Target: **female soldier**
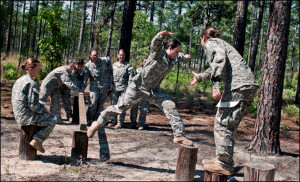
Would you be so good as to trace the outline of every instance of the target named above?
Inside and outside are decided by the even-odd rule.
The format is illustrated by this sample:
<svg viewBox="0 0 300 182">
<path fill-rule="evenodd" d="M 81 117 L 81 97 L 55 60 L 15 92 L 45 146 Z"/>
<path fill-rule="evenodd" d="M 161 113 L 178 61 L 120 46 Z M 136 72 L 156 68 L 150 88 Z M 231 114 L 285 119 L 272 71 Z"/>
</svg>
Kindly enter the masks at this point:
<svg viewBox="0 0 300 182">
<path fill-rule="evenodd" d="M 54 115 L 49 112 L 43 105 L 39 103 L 39 94 L 38 87 L 37 83 L 32 79 L 35 78 L 39 75 L 41 67 L 41 63 L 37 60 L 32 58 L 28 58 L 22 66 L 21 68 L 27 72 L 27 74 L 18 79 L 15 83 L 12 90 L 12 103 L 14 115 L 16 120 L 19 125 L 23 126 L 32 125 L 36 125 L 40 126 L 33 136 L 33 140 L 30 143 L 31 146 L 35 148 L 39 151 L 43 153 L 45 152 L 44 148 L 43 148 L 42 144 L 47 138 L 55 126 L 57 119 Z"/>
<path fill-rule="evenodd" d="M 125 53 L 123 49 L 120 49 L 117 55 L 119 61 L 113 64 L 113 72 L 114 90 L 111 95 L 111 104 L 113 105 L 117 104 L 119 98 L 123 95 L 124 95 L 129 82 L 131 82 L 132 79 L 134 75 L 133 69 L 130 63 L 126 62 L 124 62 L 125 60 Z M 111 121 L 113 122 L 108 125 L 111 127 L 115 126 L 115 129 L 122 128 L 126 113 L 127 112 L 123 112 Z"/>
<path fill-rule="evenodd" d="M 223 40 L 219 39 L 220 34 L 218 29 L 214 27 L 208 27 L 203 32 L 201 36 L 201 44 L 206 53 L 206 58 L 210 65 L 210 67 L 203 73 L 198 74 L 194 73 L 194 77 L 191 81 L 191 85 L 201 81 L 208 80 L 210 79 L 213 85 L 213 96 L 215 99 L 220 101 L 217 105 L 218 109 L 216 114 L 214 126 L 214 135 L 216 147 L 216 152 L 217 158 L 210 160 L 203 160 L 204 168 L 208 171 L 222 173 L 226 175 L 232 175 L 234 167 L 233 157 L 234 139 L 234 134 L 242 118 L 246 115 L 247 107 L 254 99 L 258 85 L 253 74 L 242 57 L 233 47 Z M 222 81 L 224 90 L 222 96 L 220 91 Z"/>
<path fill-rule="evenodd" d="M 175 39 L 170 39 L 167 43 L 163 44 L 163 39 L 166 35 L 170 35 L 174 34 L 165 30 L 158 33 L 152 40 L 150 48 L 150 54 L 144 67 L 141 72 L 136 75 L 126 90 L 125 94 L 119 99 L 117 105 L 110 106 L 102 112 L 97 121 L 93 122 L 87 133 L 88 137 L 92 137 L 99 128 L 105 125 L 106 122 L 130 108 L 136 103 L 143 99 L 147 99 L 148 100 L 160 108 L 168 118 L 173 131 L 174 139 L 174 143 L 181 143 L 192 146 L 193 142 L 184 137 L 185 129 L 181 118 L 175 104 L 170 97 L 159 89 L 160 83 L 176 63 L 185 60 L 190 60 L 190 55 L 179 54 L 182 48 L 180 42 Z"/>
</svg>

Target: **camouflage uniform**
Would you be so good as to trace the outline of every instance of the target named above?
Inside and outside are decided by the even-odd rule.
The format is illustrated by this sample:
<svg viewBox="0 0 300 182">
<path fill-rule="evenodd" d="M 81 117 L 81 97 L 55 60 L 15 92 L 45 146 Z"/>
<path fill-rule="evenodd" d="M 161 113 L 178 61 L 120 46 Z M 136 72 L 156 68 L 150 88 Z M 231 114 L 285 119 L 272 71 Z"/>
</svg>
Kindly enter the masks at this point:
<svg viewBox="0 0 300 182">
<path fill-rule="evenodd" d="M 74 81 L 76 84 L 80 91 L 80 92 L 84 92 L 85 89 L 84 84 L 84 71 L 82 68 L 79 72 L 76 68 L 72 71 L 72 76 L 74 80 Z"/>
<path fill-rule="evenodd" d="M 122 63 L 117 62 L 113 64 L 113 76 L 114 86 L 115 88 L 113 93 L 112 91 L 111 100 L 111 104 L 113 105 L 117 104 L 119 98 L 124 94 L 129 82 L 131 82 L 132 79 L 134 75 L 133 69 L 130 63 L 126 62 Z M 118 115 L 118 117 L 113 119 L 112 122 L 112 123 L 116 124 L 118 121 L 118 124 L 122 126 L 125 118 L 126 112 L 121 113 L 123 114 Z"/>
<path fill-rule="evenodd" d="M 100 113 L 103 109 L 103 106 L 107 98 L 109 87 L 113 85 L 113 78 L 112 71 L 111 62 L 109 58 L 98 58 L 97 62 L 95 63 L 94 64 L 91 60 L 85 65 L 84 72 L 84 86 L 86 89 L 88 78 L 90 78 L 90 103 L 87 112 L 87 117 L 88 123 L 90 123 L 96 120 L 100 114 Z"/>
<path fill-rule="evenodd" d="M 216 148 L 216 153 L 219 164 L 226 170 L 233 170 L 234 165 L 233 158 L 234 135 L 238 126 L 242 119 L 246 114 L 248 105 L 252 102 L 255 96 L 258 85 L 252 72 L 238 52 L 233 47 L 223 40 L 216 38 L 210 38 L 205 44 L 206 57 L 210 65 L 210 67 L 203 73 L 197 74 L 195 76 L 198 81 L 211 80 L 214 88 L 221 88 L 221 83 L 222 81 L 224 90 L 221 99 L 217 106 L 218 108 L 215 119 L 214 129 L 214 133 Z"/>
<path fill-rule="evenodd" d="M 146 99 L 157 106 L 162 110 L 169 120 L 175 137 L 181 136 L 185 133 L 185 129 L 181 118 L 175 104 L 170 97 L 159 89 L 160 83 L 164 78 L 171 70 L 174 65 L 178 62 L 185 60 L 185 56 L 181 53 L 173 60 L 169 59 L 165 49 L 162 44 L 164 36 L 158 34 L 152 39 L 150 50 L 150 54 L 145 65 L 140 73 L 139 73 L 133 78 L 133 82 L 129 84 L 124 95 L 118 101 L 117 105 L 110 106 L 102 112 L 97 121 L 99 126 L 103 126 L 106 122 L 110 120 L 124 111 L 130 108 L 135 104 L 141 100 Z"/>
<path fill-rule="evenodd" d="M 138 108 L 140 105 L 140 113 L 138 123 L 139 123 L 139 127 L 144 127 L 146 122 L 146 117 L 147 111 L 149 104 L 150 103 L 146 100 L 141 100 L 141 101 L 135 104 L 131 109 L 130 117 L 131 123 L 132 126 L 136 125 L 136 123 L 138 112 Z M 142 67 L 141 67 L 137 69 L 135 74 L 137 74 L 142 71 Z"/>
<path fill-rule="evenodd" d="M 71 97 L 70 93 L 70 89 L 74 91 L 75 92 L 79 92 L 79 90 L 76 84 L 73 80 L 71 73 L 69 73 L 65 65 L 57 68 L 50 72 L 42 82 L 41 86 L 40 97 L 39 95 L 40 103 L 45 104 L 49 95 L 50 95 L 51 100 L 50 105 L 50 112 L 54 114 L 57 117 L 58 121 L 62 121 L 61 116 L 61 112 L 60 101 L 62 97 L 63 106 L 67 115 L 72 115 L 71 105 L 70 98 Z"/>
<path fill-rule="evenodd" d="M 16 120 L 19 125 L 23 126 L 32 125 L 36 125 L 40 126 L 38 130 L 34 135 L 33 138 L 42 142 L 46 140 L 52 131 L 55 126 L 57 119 L 55 116 L 46 112 L 47 110 L 43 105 L 39 103 L 39 96 L 38 85 L 34 81 L 30 75 L 26 74 L 17 80 L 14 85 L 12 91 L 12 103 L 14 115 Z"/>
</svg>

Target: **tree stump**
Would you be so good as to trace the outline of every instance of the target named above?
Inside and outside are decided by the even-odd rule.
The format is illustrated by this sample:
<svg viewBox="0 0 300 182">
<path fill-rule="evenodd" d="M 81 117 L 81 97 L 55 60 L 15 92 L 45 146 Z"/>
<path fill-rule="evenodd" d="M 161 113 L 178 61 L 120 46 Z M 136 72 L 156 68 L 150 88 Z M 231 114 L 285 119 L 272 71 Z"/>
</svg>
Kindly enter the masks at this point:
<svg viewBox="0 0 300 182">
<path fill-rule="evenodd" d="M 72 124 L 79 124 L 79 107 L 78 100 L 78 96 L 74 96 L 73 109 L 73 113 Z"/>
<path fill-rule="evenodd" d="M 79 114 L 79 120 L 80 126 L 80 130 L 86 130 L 87 124 L 86 110 L 84 98 L 84 97 L 83 93 L 82 95 L 79 95 L 78 98 Z"/>
<path fill-rule="evenodd" d="M 34 125 L 30 125 L 28 126 L 21 126 L 20 138 L 19 151 L 19 159 L 22 160 L 33 160 L 35 159 L 37 154 L 37 150 L 33 147 L 29 145 L 29 144 L 33 138 L 34 133 L 35 133 L 38 128 L 38 126 Z"/>
<path fill-rule="evenodd" d="M 176 167 L 176 173 L 175 180 L 178 181 L 192 181 L 194 180 L 195 170 L 197 160 L 197 156 L 198 148 L 193 146 L 189 146 L 181 144 L 180 143 L 178 150 L 177 162 Z"/>
<path fill-rule="evenodd" d="M 74 130 L 73 137 L 72 147 L 71 156 L 72 158 L 81 159 L 86 159 L 87 157 L 88 146 L 88 142 L 87 131 L 76 130 L 75 132 Z"/>
<path fill-rule="evenodd" d="M 274 181 L 275 175 L 275 166 L 272 164 L 260 161 L 252 161 L 246 163 L 244 169 L 244 181 Z"/>
<path fill-rule="evenodd" d="M 226 182 L 227 180 L 227 176 L 221 173 L 215 173 L 207 171 L 205 171 L 204 181 L 210 182 L 215 181 Z"/>
</svg>

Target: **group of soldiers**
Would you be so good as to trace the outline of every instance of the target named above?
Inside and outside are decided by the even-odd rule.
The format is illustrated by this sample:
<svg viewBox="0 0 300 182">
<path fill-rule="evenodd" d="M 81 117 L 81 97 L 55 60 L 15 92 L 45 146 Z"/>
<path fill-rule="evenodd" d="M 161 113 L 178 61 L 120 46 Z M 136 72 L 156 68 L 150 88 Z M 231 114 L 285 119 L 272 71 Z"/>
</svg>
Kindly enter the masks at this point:
<svg viewBox="0 0 300 182">
<path fill-rule="evenodd" d="M 82 95 L 90 79 L 90 100 L 87 112 L 87 118 L 90 125 L 87 132 L 89 138 L 93 137 L 97 130 L 111 121 L 109 126 L 117 128 L 122 127 L 126 110 L 131 109 L 131 126 L 136 127 L 136 108 L 141 105 L 142 116 L 139 120 L 139 129 L 144 129 L 147 108 L 149 103 L 153 104 L 160 108 L 169 120 L 174 136 L 173 143 L 193 146 L 193 142 L 185 137 L 185 128 L 183 122 L 174 102 L 169 95 L 160 90 L 160 84 L 176 63 L 192 60 L 190 55 L 181 53 L 182 47 L 180 41 L 171 38 L 167 42 L 163 42 L 164 37 L 174 34 L 165 30 L 156 35 L 152 40 L 150 47 L 150 54 L 142 63 L 141 68 L 134 72 L 130 64 L 124 61 L 126 53 L 121 49 L 118 53 L 118 61 L 111 66 L 110 57 L 99 58 L 96 50 L 92 50 L 89 55 L 90 59 L 83 69 L 83 60 L 68 61 L 66 65 L 57 68 L 48 74 L 43 81 L 39 92 L 36 84 L 32 78 L 37 77 L 41 68 L 39 61 L 29 58 L 22 67 L 28 73 L 17 80 L 13 88 L 12 101 L 15 117 L 19 125 L 28 125 L 35 124 L 42 127 L 34 135 L 30 145 L 42 152 L 46 151 L 42 146 L 43 141 L 47 138 L 57 122 L 62 122 L 60 114 L 60 97 L 62 97 L 66 113 L 68 118 L 72 117 L 70 106 L 70 90 Z M 247 111 L 247 107 L 254 99 L 258 85 L 252 72 L 239 53 L 230 45 L 221 39 L 219 30 L 215 27 L 206 27 L 201 36 L 201 44 L 206 54 L 206 58 L 210 66 L 204 73 L 195 73 L 190 85 L 206 80 L 211 80 L 213 87 L 212 93 L 214 98 L 219 101 L 214 126 L 214 135 L 216 147 L 216 158 L 201 161 L 205 170 L 230 175 L 234 174 L 234 163 L 233 159 L 234 139 L 235 132 Z M 109 93 L 111 91 L 112 105 L 103 110 L 103 106 Z M 50 113 L 44 106 L 48 96 L 51 96 Z"/>
</svg>

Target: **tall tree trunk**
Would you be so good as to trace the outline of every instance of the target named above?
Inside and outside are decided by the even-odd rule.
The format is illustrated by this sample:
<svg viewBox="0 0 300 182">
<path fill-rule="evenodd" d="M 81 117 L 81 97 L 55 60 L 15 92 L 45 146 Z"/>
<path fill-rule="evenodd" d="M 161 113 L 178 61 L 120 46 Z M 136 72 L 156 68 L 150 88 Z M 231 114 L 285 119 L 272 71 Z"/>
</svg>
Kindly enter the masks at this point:
<svg viewBox="0 0 300 182">
<path fill-rule="evenodd" d="M 70 0 L 69 8 L 68 17 L 68 22 L 66 34 L 68 36 L 69 35 L 70 27 L 71 12 L 72 8 L 72 0 Z M 65 60 L 66 54 L 67 54 L 67 59 L 68 61 L 69 55 L 68 53 L 70 52 L 67 53 L 67 49 L 66 47 L 64 50 L 64 56 L 63 56 Z M 68 51 L 70 47 L 70 46 L 69 44 L 68 47 Z"/>
<path fill-rule="evenodd" d="M 1 7 L 0 16 L 1 17 L 0 22 L 2 26 L 0 26 L 0 33 L 1 31 L 0 36 L 0 60 L 2 60 L 2 54 L 1 54 L 4 43 L 6 39 L 6 33 L 3 32 L 5 32 L 7 27 L 5 26 L 7 22 L 8 17 L 8 13 L 5 10 L 7 6 L 7 1 L 4 1 L 0 3 L 0 9 Z"/>
<path fill-rule="evenodd" d="M 152 1 L 151 7 L 150 20 L 152 23 L 154 21 L 154 17 L 155 5 L 155 1 Z"/>
<path fill-rule="evenodd" d="M 256 70 L 257 70 L 260 75 L 260 71 L 262 67 L 261 55 L 263 44 L 264 40 L 263 42 L 264 32 L 264 26 L 262 26 L 261 34 L 260 43 L 260 47 L 258 55 L 258 66 Z"/>
<path fill-rule="evenodd" d="M 255 131 L 252 140 L 248 146 L 248 150 L 261 154 L 265 154 L 269 155 L 276 154 L 281 154 L 279 134 L 280 134 L 280 126 L 281 114 L 282 98 L 284 78 L 285 69 L 287 53 L 288 40 L 291 8 L 291 1 L 276 1 L 272 0 L 270 4 L 270 9 L 268 25 L 267 42 L 264 54 L 264 62 L 261 85 L 257 111 L 257 117 L 255 125 Z"/>
<path fill-rule="evenodd" d="M 23 12 L 22 23 L 20 35 L 19 51 L 19 57 L 20 55 L 19 59 L 18 68 L 20 67 L 21 61 L 22 48 L 23 44 L 23 36 L 24 22 L 25 15 L 26 5 L 26 0 L 24 1 Z"/>
<path fill-rule="evenodd" d="M 253 26 L 254 22 L 253 22 L 256 17 L 256 11 L 255 6 L 253 12 L 252 17 L 251 28 L 249 38 L 250 36 L 249 41 L 248 51 L 247 58 L 247 63 L 249 66 L 251 54 L 252 43 L 253 31 Z"/>
<path fill-rule="evenodd" d="M 29 15 L 27 23 L 27 27 L 26 42 L 26 51 L 27 49 L 26 57 L 28 58 L 30 46 L 30 40 L 31 32 L 30 34 L 31 30 L 30 32 L 31 27 L 29 26 L 31 26 L 32 6 L 32 1 L 30 1 L 29 8 Z"/>
<path fill-rule="evenodd" d="M 296 25 L 295 29 L 295 33 L 293 39 L 292 49 L 291 62 L 291 71 L 293 74 L 294 70 L 294 63 L 295 53 L 296 43 L 296 39 L 298 34 L 298 30 L 297 29 L 299 24 L 297 25 Z"/>
<path fill-rule="evenodd" d="M 246 28 L 247 16 L 248 0 L 241 0 L 243 1 L 238 1 L 238 3 L 236 15 L 235 26 L 233 42 L 233 46 L 240 54 L 243 58 L 244 47 L 245 41 L 245 34 Z"/>
<path fill-rule="evenodd" d="M 16 2 L 16 6 L 17 6 L 15 19 L 14 34 L 12 46 L 12 50 L 15 51 L 17 50 L 14 48 L 16 48 L 16 44 L 17 30 L 18 15 L 18 13 L 19 9 L 18 11 L 19 4 L 20 3 Z"/>
<path fill-rule="evenodd" d="M 10 49 L 11 45 L 12 27 L 12 22 L 14 2 L 15 1 L 11 0 L 9 6 L 10 4 L 9 15 L 10 13 L 9 20 L 8 29 L 6 41 L 6 57 L 9 56 Z"/>
<path fill-rule="evenodd" d="M 208 24 L 210 16 L 209 18 L 209 1 L 206 1 L 205 12 L 204 23 L 203 27 L 206 28 L 207 24 Z M 198 69 L 197 69 L 199 73 L 201 72 L 202 68 L 203 53 L 204 51 L 201 45 L 200 46 L 200 53 L 198 65 Z"/>
<path fill-rule="evenodd" d="M 89 46 L 89 50 L 91 50 L 94 46 L 95 29 L 96 17 L 96 10 L 97 0 L 94 0 L 93 5 L 92 13 L 91 22 L 90 33 Z"/>
<path fill-rule="evenodd" d="M 299 96 L 300 90 L 300 76 L 299 78 L 300 74 L 300 66 L 299 64 L 298 74 L 298 78 L 297 87 L 295 99 L 295 104 L 298 104 L 299 106 L 300 98 L 300 94 Z"/>
<path fill-rule="evenodd" d="M 32 54 L 36 53 L 35 52 L 35 47 L 36 35 L 37 21 L 34 21 L 33 34 L 32 41 L 31 45 L 32 43 L 31 48 L 32 46 Z M 37 0 L 36 3 L 36 7 L 34 15 L 36 18 L 38 14 L 39 0 Z"/>
<path fill-rule="evenodd" d="M 160 11 L 161 13 L 159 19 L 159 26 L 158 27 L 160 32 L 162 28 L 163 19 L 162 21 L 163 17 L 162 19 L 164 13 L 162 12 L 164 12 L 164 8 L 165 4 L 164 0 L 161 0 L 160 3 L 161 3 L 160 6 Z"/>
<path fill-rule="evenodd" d="M 77 52 L 80 56 L 81 54 L 81 49 L 83 41 L 85 25 L 86 15 L 87 1 L 84 1 L 83 13 L 82 15 L 81 22 L 80 35 L 79 37 L 78 48 Z"/>
<path fill-rule="evenodd" d="M 181 19 L 180 15 L 181 17 L 182 7 L 182 2 L 179 2 L 178 14 L 177 17 L 178 17 L 177 22 L 177 30 L 181 31 L 180 23 Z M 177 73 L 176 84 L 178 84 L 179 77 L 180 63 L 177 63 Z"/>
<path fill-rule="evenodd" d="M 125 53 L 126 57 L 125 56 L 125 61 L 129 62 L 130 58 L 130 51 L 132 34 L 133 20 L 135 15 L 134 12 L 136 8 L 136 0 L 127 0 L 125 3 L 125 5 L 123 13 L 123 18 L 121 32 L 121 37 L 120 42 L 119 49 L 123 49 Z"/>
<path fill-rule="evenodd" d="M 251 54 L 250 65 L 251 70 L 254 74 L 256 60 L 258 44 L 259 44 L 259 40 L 261 28 L 263 15 L 263 12 L 265 4 L 265 0 L 261 0 L 263 1 L 260 1 L 260 8 L 259 12 L 257 25 L 255 33 L 255 37 L 254 37 L 252 50 Z M 263 34 L 260 36 L 263 37 Z"/>
<path fill-rule="evenodd" d="M 112 39 L 113 29 L 114 16 L 116 7 L 116 3 L 117 3 L 115 0 L 111 3 L 113 3 L 111 7 L 110 14 L 110 20 L 109 31 L 109 35 L 105 53 L 106 56 L 110 56 L 111 43 Z"/>
</svg>

